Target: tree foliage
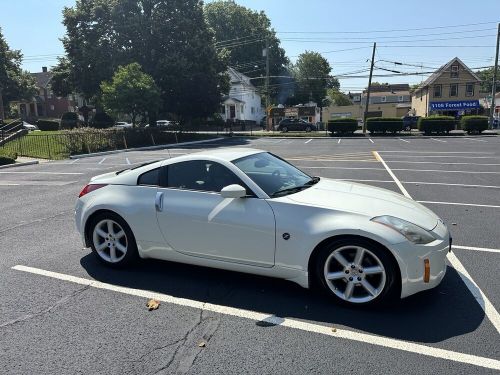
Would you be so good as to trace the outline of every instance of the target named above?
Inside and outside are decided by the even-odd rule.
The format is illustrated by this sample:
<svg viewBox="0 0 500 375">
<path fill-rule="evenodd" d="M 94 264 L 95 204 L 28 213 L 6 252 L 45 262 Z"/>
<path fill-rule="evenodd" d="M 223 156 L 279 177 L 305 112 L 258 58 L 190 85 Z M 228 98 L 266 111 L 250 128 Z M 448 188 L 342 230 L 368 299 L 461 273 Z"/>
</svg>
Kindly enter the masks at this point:
<svg viewBox="0 0 500 375">
<path fill-rule="evenodd" d="M 295 98 L 295 103 L 305 103 L 311 100 L 315 102 L 320 106 L 324 106 L 324 100 L 327 95 L 327 88 L 330 86 L 334 87 L 336 84 L 330 76 L 331 69 L 330 65 L 326 59 L 316 52 L 306 51 L 299 56 L 296 63 L 293 67 L 293 73 L 296 81 Z"/>
<path fill-rule="evenodd" d="M 269 68 L 270 76 L 283 76 L 289 61 L 285 54 L 284 49 L 280 47 L 280 41 L 277 37 L 269 19 L 264 11 L 258 12 L 237 4 L 233 1 L 222 1 L 218 0 L 205 5 L 204 10 L 205 18 L 208 24 L 214 31 L 218 49 L 228 51 L 227 63 L 239 71 L 251 77 L 262 77 L 251 81 L 258 87 L 264 87 L 266 71 L 265 67 L 266 59 L 263 55 L 267 39 L 269 47 Z M 280 83 L 280 78 L 270 78 L 271 87 L 270 94 L 273 98 L 277 98 L 280 93 L 279 86 L 274 86 Z"/>
<path fill-rule="evenodd" d="M 346 106 L 351 105 L 353 104 L 348 95 L 345 94 L 335 89 L 332 88 L 327 90 L 328 97 L 331 103 L 332 104 L 338 106 Z"/>
<path fill-rule="evenodd" d="M 491 94 L 492 90 L 493 80 L 494 70 L 493 66 L 489 68 L 477 71 L 476 73 L 481 80 L 481 90 L 482 92 L 486 92 Z M 500 74 L 500 73 L 497 73 L 497 79 L 496 92 L 500 92 L 500 82 L 499 84 L 500 79 L 498 75 Z"/>
<path fill-rule="evenodd" d="M 202 1 L 196 0 L 77 0 L 75 7 L 64 9 L 64 23 L 67 32 L 63 42 L 68 60 L 61 60 L 56 69 L 62 73 L 57 76 L 57 87 L 65 88 L 67 84 L 86 98 L 99 104 L 100 88 L 101 82 L 110 80 L 118 66 L 138 62 L 146 74 L 152 77 L 160 89 L 162 101 L 160 111 L 173 113 L 185 119 L 210 115 L 218 108 L 221 92 L 228 89 L 228 78 L 224 73 L 227 69 L 223 55 L 216 52 L 213 36 L 203 19 Z"/>
<path fill-rule="evenodd" d="M 102 101 L 106 110 L 115 114 L 129 114 L 134 125 L 138 115 L 146 116 L 148 112 L 157 110 L 160 102 L 160 94 L 159 90 L 151 76 L 143 72 L 138 63 L 133 63 L 128 65 L 119 67 L 110 82 L 105 81 L 101 84 L 102 94 Z"/>
<path fill-rule="evenodd" d="M 21 66 L 22 60 L 22 55 L 20 51 L 10 49 L 4 37 L 0 27 L 0 93 L 3 101 L 4 107 L 7 107 L 8 102 L 13 100 L 30 99 L 36 93 L 35 80 L 27 71 L 22 70 Z"/>
</svg>

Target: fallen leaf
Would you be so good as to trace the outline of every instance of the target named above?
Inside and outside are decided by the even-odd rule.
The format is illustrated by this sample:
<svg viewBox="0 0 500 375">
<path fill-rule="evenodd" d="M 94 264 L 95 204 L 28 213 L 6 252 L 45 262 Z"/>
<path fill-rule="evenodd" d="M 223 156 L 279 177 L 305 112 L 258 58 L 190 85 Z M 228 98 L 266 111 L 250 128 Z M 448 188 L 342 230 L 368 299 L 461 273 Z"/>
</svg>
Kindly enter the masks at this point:
<svg viewBox="0 0 500 375">
<path fill-rule="evenodd" d="M 160 302 L 160 301 L 154 299 L 150 299 L 147 303 L 147 305 L 146 305 L 149 311 L 155 310 L 159 308 Z"/>
<path fill-rule="evenodd" d="M 206 343 L 202 341 L 198 344 L 198 347 L 205 347 L 206 345 Z"/>
<path fill-rule="evenodd" d="M 332 332 L 336 332 L 338 330 L 334 327 L 332 327 Z"/>
</svg>

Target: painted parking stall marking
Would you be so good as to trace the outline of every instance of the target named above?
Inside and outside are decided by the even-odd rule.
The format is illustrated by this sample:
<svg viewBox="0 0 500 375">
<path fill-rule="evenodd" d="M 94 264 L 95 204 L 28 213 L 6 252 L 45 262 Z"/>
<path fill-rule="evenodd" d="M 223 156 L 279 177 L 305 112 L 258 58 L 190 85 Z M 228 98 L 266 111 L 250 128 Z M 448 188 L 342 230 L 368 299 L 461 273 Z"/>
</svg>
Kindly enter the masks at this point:
<svg viewBox="0 0 500 375">
<path fill-rule="evenodd" d="M 477 356 L 438 348 L 410 342 L 343 329 L 336 329 L 326 326 L 292 319 L 280 317 L 258 312 L 208 303 L 202 301 L 187 299 L 140 289 L 136 289 L 118 286 L 93 280 L 21 265 L 15 265 L 12 269 L 38 275 L 99 289 L 116 292 L 148 299 L 155 299 L 166 303 L 188 307 L 251 320 L 270 324 L 324 335 L 339 339 L 354 341 L 403 351 L 421 355 L 463 363 L 485 368 L 500 370 L 500 361 L 495 359 Z"/>
</svg>

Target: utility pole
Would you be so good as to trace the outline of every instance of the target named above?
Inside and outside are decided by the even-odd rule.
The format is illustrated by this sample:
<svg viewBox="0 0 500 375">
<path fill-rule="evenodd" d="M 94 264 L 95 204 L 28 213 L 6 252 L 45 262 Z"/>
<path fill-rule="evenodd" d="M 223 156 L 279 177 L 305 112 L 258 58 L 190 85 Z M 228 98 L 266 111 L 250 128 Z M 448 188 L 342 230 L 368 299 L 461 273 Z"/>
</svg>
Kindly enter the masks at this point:
<svg viewBox="0 0 500 375">
<path fill-rule="evenodd" d="M 270 121 L 269 114 L 269 101 L 270 103 L 269 94 L 269 40 L 266 36 L 266 46 L 265 50 L 266 64 L 266 71 L 265 88 L 266 98 L 265 96 L 266 108 L 266 129 L 269 130 L 269 119 Z"/>
<path fill-rule="evenodd" d="M 3 123 L 4 118 L 5 118 L 3 102 L 3 98 L 2 93 L 3 89 L 4 88 L 0 87 L 0 123 Z"/>
<path fill-rule="evenodd" d="M 489 125 L 491 129 L 493 126 L 493 121 L 495 110 L 495 104 L 496 86 L 497 78 L 498 64 L 499 54 L 500 32 L 500 22 L 498 25 L 497 39 L 496 50 L 495 64 L 493 77 L 492 88 L 492 97 L 490 109 L 490 118 Z"/>
<path fill-rule="evenodd" d="M 370 95 L 372 77 L 374 66 L 374 62 L 376 46 L 376 42 L 374 42 L 371 61 L 371 65 L 369 77 L 369 81 L 368 85 L 367 92 L 363 122 L 363 134 L 366 134 L 366 124 L 368 112 Z"/>
</svg>

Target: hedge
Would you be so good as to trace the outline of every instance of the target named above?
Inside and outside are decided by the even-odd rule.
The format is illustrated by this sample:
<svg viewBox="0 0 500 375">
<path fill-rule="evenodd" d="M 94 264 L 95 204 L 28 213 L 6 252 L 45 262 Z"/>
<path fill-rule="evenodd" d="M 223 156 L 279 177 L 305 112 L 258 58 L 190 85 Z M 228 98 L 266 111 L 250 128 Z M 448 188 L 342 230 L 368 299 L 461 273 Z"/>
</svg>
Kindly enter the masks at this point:
<svg viewBox="0 0 500 375">
<path fill-rule="evenodd" d="M 328 120 L 328 130 L 332 135 L 336 133 L 341 134 L 351 134 L 355 132 L 358 128 L 358 120 L 354 118 L 340 118 L 336 119 Z"/>
<path fill-rule="evenodd" d="M 78 114 L 75 112 L 67 112 L 62 115 L 60 123 L 60 129 L 72 129 L 78 127 Z"/>
<path fill-rule="evenodd" d="M 55 131 L 59 130 L 59 123 L 58 121 L 50 120 L 38 120 L 37 123 L 39 130 L 44 131 Z"/>
<path fill-rule="evenodd" d="M 488 116 L 481 116 L 472 115 L 468 116 L 463 116 L 460 121 L 461 129 L 465 131 L 469 134 L 479 134 L 483 131 L 488 129 L 489 121 Z"/>
<path fill-rule="evenodd" d="M 433 133 L 449 133 L 450 131 L 455 129 L 456 123 L 456 119 L 451 116 L 443 116 L 435 115 L 437 116 L 423 117 L 418 120 L 418 129 L 426 134 L 424 135 L 429 135 Z"/>
<path fill-rule="evenodd" d="M 403 130 L 403 119 L 396 117 L 373 117 L 366 120 L 367 126 L 367 130 L 371 133 L 384 133 L 389 132 L 394 134 L 395 133 Z"/>
<path fill-rule="evenodd" d="M 17 153 L 13 152 L 10 151 L 2 148 L 1 150 L 0 148 L 0 165 L 4 165 L 11 164 L 15 163 L 15 159 L 17 159 Z"/>
<path fill-rule="evenodd" d="M 115 121 L 111 116 L 104 112 L 98 112 L 100 113 L 96 113 L 90 125 L 95 128 L 101 129 L 108 128 L 114 126 L 115 122 Z"/>
</svg>

